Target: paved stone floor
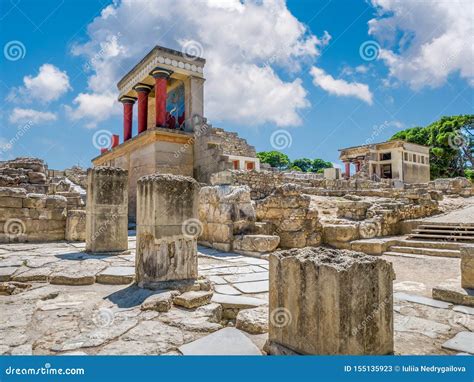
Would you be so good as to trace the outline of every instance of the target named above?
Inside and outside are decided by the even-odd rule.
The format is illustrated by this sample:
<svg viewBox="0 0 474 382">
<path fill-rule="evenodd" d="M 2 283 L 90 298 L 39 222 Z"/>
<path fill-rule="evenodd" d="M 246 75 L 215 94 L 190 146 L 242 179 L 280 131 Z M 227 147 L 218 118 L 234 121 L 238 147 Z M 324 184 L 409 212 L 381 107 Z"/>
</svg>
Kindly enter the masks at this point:
<svg viewBox="0 0 474 382">
<path fill-rule="evenodd" d="M 221 330 L 235 325 L 235 320 L 222 318 L 222 308 L 263 305 L 258 312 L 263 312 L 268 299 L 268 264 L 266 260 L 200 248 L 199 273 L 213 281 L 215 292 L 211 303 L 192 310 L 173 306 L 167 313 L 140 309 L 141 303 L 155 292 L 138 288 L 131 283 L 133 277 L 135 238 L 130 236 L 131 254 L 116 256 L 91 256 L 83 253 L 84 243 L 12 244 L 0 246 L 0 280 L 14 280 L 31 284 L 30 288 L 11 295 L 0 295 L 0 354 L 199 354 L 203 351 L 220 352 L 223 344 L 239 341 L 232 349 L 239 354 L 254 354 L 257 348 L 262 350 L 267 334 L 252 334 L 236 330 Z M 460 351 L 445 349 L 441 345 L 463 331 L 471 336 L 474 329 L 474 309 L 435 301 L 429 297 L 432 286 L 451 280 L 460 280 L 459 259 L 418 256 L 402 257 L 384 256 L 393 263 L 397 278 L 394 282 L 395 348 L 397 354 L 455 354 Z M 464 333 L 459 338 L 470 338 Z M 474 352 L 469 346 L 467 351 Z"/>
</svg>

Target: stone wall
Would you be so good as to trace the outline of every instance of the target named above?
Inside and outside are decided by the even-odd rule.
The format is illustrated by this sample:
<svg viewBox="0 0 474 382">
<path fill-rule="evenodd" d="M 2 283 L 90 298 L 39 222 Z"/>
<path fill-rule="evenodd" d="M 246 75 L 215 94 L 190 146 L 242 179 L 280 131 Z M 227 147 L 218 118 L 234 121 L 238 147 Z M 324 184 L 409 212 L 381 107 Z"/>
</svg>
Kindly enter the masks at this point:
<svg viewBox="0 0 474 382">
<path fill-rule="evenodd" d="M 292 184 L 286 184 L 276 188 L 272 194 L 263 199 L 256 202 L 256 215 L 259 222 L 267 223 L 266 233 L 280 236 L 280 248 L 299 248 L 307 246 L 318 246 L 321 242 L 321 226 L 319 223 L 317 210 L 311 206 L 311 198 L 307 195 L 301 194 L 299 186 Z"/>
<path fill-rule="evenodd" d="M 457 195 L 465 197 L 474 196 L 474 186 L 468 179 L 461 177 L 457 177 L 455 178 L 440 178 L 428 183 L 428 189 L 442 192 L 443 194 L 452 195 Z"/>
<path fill-rule="evenodd" d="M 66 216 L 67 206 L 67 200 L 64 196 L 27 193 L 26 188 L 0 187 L 0 243 L 19 242 L 45 242 L 65 239 Z"/>
<path fill-rule="evenodd" d="M 246 140 L 241 138 L 234 132 L 228 132 L 219 128 L 214 128 L 206 123 L 204 123 L 196 129 L 194 147 L 194 176 L 199 182 L 210 183 L 211 175 L 218 172 L 232 169 L 232 164 L 228 159 L 228 155 L 251 157 L 256 157 L 256 152 L 254 147 L 249 145 Z"/>
<path fill-rule="evenodd" d="M 48 194 L 47 167 L 42 159 L 22 157 L 13 160 L 2 162 L 0 164 L 0 187 L 20 187 L 26 189 L 26 192 Z"/>
<path fill-rule="evenodd" d="M 225 251 L 231 251 L 233 248 L 234 235 L 242 235 L 250 233 L 255 229 L 256 214 L 250 198 L 250 189 L 246 186 L 236 186 L 222 185 L 220 186 L 210 186 L 201 188 L 199 196 L 199 219 L 202 224 L 202 232 L 199 240 L 202 244 Z"/>
</svg>

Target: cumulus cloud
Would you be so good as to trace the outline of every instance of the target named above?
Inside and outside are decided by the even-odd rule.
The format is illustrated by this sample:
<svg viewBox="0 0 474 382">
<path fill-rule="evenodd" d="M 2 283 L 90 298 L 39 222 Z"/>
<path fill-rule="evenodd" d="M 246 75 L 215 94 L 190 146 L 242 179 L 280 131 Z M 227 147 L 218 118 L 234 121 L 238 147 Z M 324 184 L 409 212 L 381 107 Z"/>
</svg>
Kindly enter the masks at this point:
<svg viewBox="0 0 474 382">
<path fill-rule="evenodd" d="M 226 120 L 249 124 L 273 123 L 280 126 L 296 125 L 301 122 L 297 111 L 308 106 L 307 94 L 297 76 L 303 64 L 313 61 L 319 55 L 321 47 L 328 43 L 330 36 L 326 33 L 319 38 L 312 33 L 288 11 L 284 0 L 245 1 L 233 0 L 182 1 L 162 0 L 159 4 L 145 0 L 124 0 L 106 7 L 88 27 L 89 41 L 73 46 L 72 54 L 84 56 L 92 70 L 88 80 L 89 89 L 87 94 L 95 97 L 112 92 L 118 80 L 156 44 L 180 50 L 190 41 L 195 42 L 202 56 L 208 60 L 205 69 L 206 82 L 205 113 L 211 119 Z M 96 120 L 98 115 L 92 107 L 88 109 L 84 106 L 75 116 Z M 284 79 L 276 72 L 276 67 L 289 72 L 290 79 Z M 113 114 L 113 106 L 108 104 L 110 108 L 102 110 L 100 117 Z M 81 107 L 84 94 L 80 94 L 76 100 L 76 107 Z"/>
<path fill-rule="evenodd" d="M 367 84 L 356 82 L 349 82 L 345 80 L 335 78 L 321 69 L 314 66 L 309 70 L 313 78 L 313 84 L 334 95 L 359 98 L 370 105 L 373 103 L 373 96 Z"/>
<path fill-rule="evenodd" d="M 71 89 L 68 76 L 66 72 L 61 70 L 52 64 L 43 64 L 39 69 L 37 76 L 24 76 L 23 81 L 24 85 L 18 88 L 14 88 L 9 92 L 8 100 L 26 102 L 39 101 L 43 103 L 48 103 L 57 100 L 64 94 Z"/>
<path fill-rule="evenodd" d="M 390 77 L 407 83 L 414 89 L 419 89 L 423 87 L 437 87 L 444 84 L 450 74 L 457 73 L 474 87 L 474 66 L 472 62 L 474 51 L 472 40 L 474 33 L 474 8 L 472 2 L 464 0 L 436 1 L 370 0 L 377 10 L 377 16 L 369 21 L 369 34 L 376 38 L 381 44 L 383 48 L 379 51 L 379 57 L 388 66 Z"/>
<path fill-rule="evenodd" d="M 54 113 L 50 112 L 44 112 L 32 109 L 14 108 L 9 118 L 9 122 L 14 123 L 38 123 L 54 121 L 58 118 Z"/>
<path fill-rule="evenodd" d="M 76 121 L 85 118 L 89 118 L 89 122 L 84 126 L 88 128 L 95 128 L 98 122 L 100 122 L 108 118 L 111 114 L 119 112 L 119 106 L 116 101 L 116 95 L 110 92 L 105 92 L 103 93 L 80 93 L 73 101 L 75 107 L 66 106 L 66 113 L 72 120 Z"/>
</svg>

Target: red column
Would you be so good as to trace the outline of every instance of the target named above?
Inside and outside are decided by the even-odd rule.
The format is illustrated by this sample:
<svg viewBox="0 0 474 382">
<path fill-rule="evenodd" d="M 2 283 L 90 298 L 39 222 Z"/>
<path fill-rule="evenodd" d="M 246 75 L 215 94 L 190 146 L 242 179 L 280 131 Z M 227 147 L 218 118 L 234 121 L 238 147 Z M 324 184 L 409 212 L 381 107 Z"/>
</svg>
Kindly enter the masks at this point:
<svg viewBox="0 0 474 382">
<path fill-rule="evenodd" d="M 356 172 L 359 172 L 360 171 L 361 163 L 360 162 L 356 162 Z"/>
<path fill-rule="evenodd" d="M 133 106 L 136 100 L 136 97 L 122 96 L 119 101 L 123 104 L 123 112 L 124 110 L 123 119 L 123 132 L 124 142 L 132 138 L 132 130 L 133 110 Z"/>
<path fill-rule="evenodd" d="M 140 83 L 135 86 L 134 89 L 137 93 L 138 97 L 138 134 L 142 133 L 142 132 L 146 131 L 147 127 L 148 105 L 148 96 L 152 87 L 149 85 Z"/>
<path fill-rule="evenodd" d="M 114 134 L 113 136 L 112 134 L 112 148 L 113 148 L 119 145 L 119 135 Z"/>
<path fill-rule="evenodd" d="M 155 119 L 156 127 L 166 127 L 166 110 L 167 88 L 167 84 L 169 78 L 173 72 L 169 70 L 157 67 L 149 73 L 155 78 Z"/>
<path fill-rule="evenodd" d="M 350 177 L 350 162 L 345 162 L 345 175 L 346 179 L 349 179 Z"/>
</svg>

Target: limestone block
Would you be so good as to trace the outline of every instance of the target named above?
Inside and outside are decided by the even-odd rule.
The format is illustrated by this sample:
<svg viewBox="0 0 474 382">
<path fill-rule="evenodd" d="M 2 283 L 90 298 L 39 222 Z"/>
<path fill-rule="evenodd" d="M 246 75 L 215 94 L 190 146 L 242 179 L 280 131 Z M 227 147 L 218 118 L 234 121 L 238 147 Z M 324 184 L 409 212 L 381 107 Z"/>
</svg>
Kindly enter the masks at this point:
<svg viewBox="0 0 474 382">
<path fill-rule="evenodd" d="M 25 189 L 23 188 L 9 187 L 0 187 L 0 198 L 3 197 L 8 197 L 25 198 L 27 194 Z"/>
<path fill-rule="evenodd" d="M 197 238 L 201 230 L 201 224 L 197 218 L 197 201 L 199 189 L 199 184 L 192 178 L 183 176 L 166 174 L 156 174 L 139 178 L 137 192 L 137 245 L 136 268 L 136 281 L 140 287 L 154 287 L 165 281 L 193 279 L 197 277 Z"/>
<path fill-rule="evenodd" d="M 474 289 L 474 246 L 468 246 L 461 248 L 461 284 L 462 288 Z"/>
<path fill-rule="evenodd" d="M 41 184 L 46 183 L 46 176 L 44 173 L 40 172 L 30 171 L 32 172 L 28 172 L 28 174 L 29 182 L 35 184 Z"/>
<path fill-rule="evenodd" d="M 279 236 L 273 235 L 242 235 L 234 238 L 233 247 L 234 250 L 239 251 L 252 252 L 265 253 L 274 251 L 278 246 L 280 240 Z"/>
<path fill-rule="evenodd" d="M 34 193 L 29 193 L 25 199 L 23 199 L 23 207 L 26 208 L 35 208 L 33 209 L 40 208 L 45 208 L 46 206 L 46 195 L 42 194 Z"/>
<path fill-rule="evenodd" d="M 346 242 L 358 239 L 359 238 L 358 225 L 356 224 L 327 224 L 323 226 L 323 235 L 325 243 L 338 242 Z"/>
<path fill-rule="evenodd" d="M 0 207 L 15 208 L 21 208 L 22 206 L 22 200 L 21 198 L 5 196 L 0 196 Z"/>
<path fill-rule="evenodd" d="M 210 303 L 213 295 L 213 291 L 190 291 L 174 297 L 173 302 L 175 305 L 182 306 L 189 309 L 196 308 Z"/>
<path fill-rule="evenodd" d="M 46 200 L 46 208 L 66 208 L 67 204 L 67 200 L 64 196 L 56 195 L 47 195 Z"/>
<path fill-rule="evenodd" d="M 120 252 L 128 249 L 128 171 L 119 168 L 109 167 L 97 167 L 87 170 L 88 183 L 86 213 L 86 251 L 91 252 Z"/>
<path fill-rule="evenodd" d="M 382 259 L 350 251 L 311 247 L 277 252 L 269 255 L 270 267 L 269 271 L 270 283 L 269 310 L 270 314 L 269 327 L 269 341 L 283 346 L 301 354 L 345 354 L 352 355 L 375 354 L 388 354 L 393 352 L 393 294 L 392 285 L 394 274 L 391 264 Z"/>
<path fill-rule="evenodd" d="M 69 210 L 67 213 L 66 227 L 65 236 L 66 241 L 86 241 L 86 211 L 82 210 Z"/>
</svg>

